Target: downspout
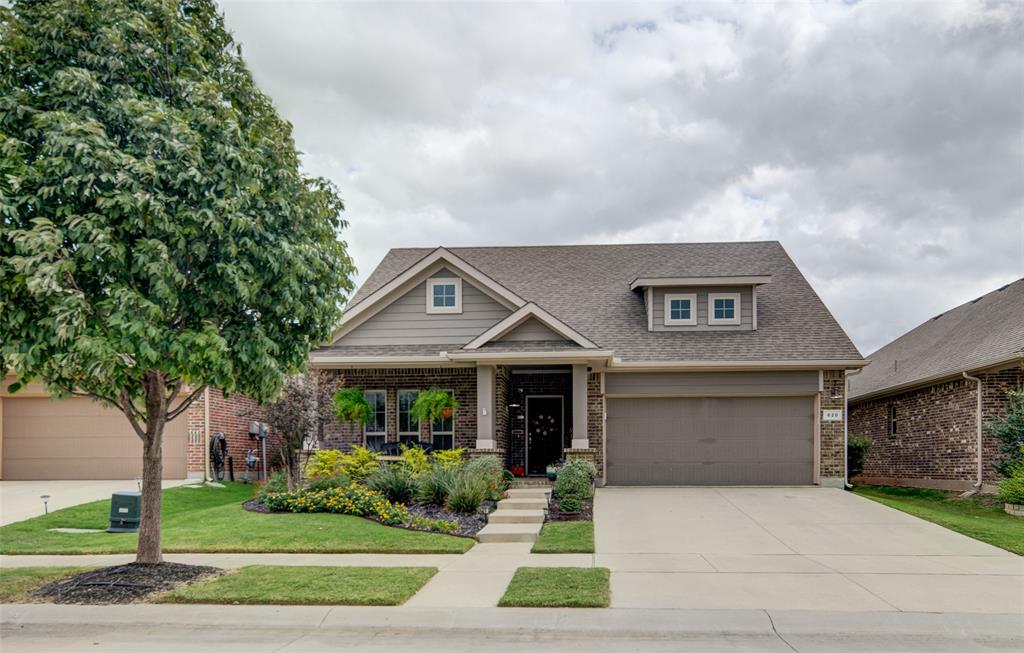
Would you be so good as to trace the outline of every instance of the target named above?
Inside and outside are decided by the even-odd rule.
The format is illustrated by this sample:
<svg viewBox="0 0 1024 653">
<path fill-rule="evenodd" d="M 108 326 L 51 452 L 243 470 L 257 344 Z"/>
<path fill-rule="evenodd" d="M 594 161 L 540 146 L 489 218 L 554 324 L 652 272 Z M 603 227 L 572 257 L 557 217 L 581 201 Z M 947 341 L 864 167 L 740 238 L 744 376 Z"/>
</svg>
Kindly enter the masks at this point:
<svg viewBox="0 0 1024 653">
<path fill-rule="evenodd" d="M 848 454 L 848 442 L 849 420 L 848 402 L 850 387 L 849 378 L 862 372 L 864 368 L 858 368 L 844 370 L 844 411 L 843 415 L 844 421 L 844 446 L 843 450 L 844 460 L 844 488 L 848 490 L 853 488 L 849 481 Z"/>
<path fill-rule="evenodd" d="M 204 482 L 211 481 L 211 476 L 209 472 L 210 466 L 209 454 L 210 450 L 210 407 L 209 386 L 204 389 L 204 470 Z"/>
<path fill-rule="evenodd" d="M 973 489 L 966 492 L 961 495 L 962 498 L 971 496 L 981 491 L 983 480 L 983 426 L 982 403 L 982 383 L 980 378 L 971 376 L 966 372 L 961 373 L 965 379 L 977 382 L 976 434 L 977 460 L 977 481 L 974 485 Z"/>
</svg>

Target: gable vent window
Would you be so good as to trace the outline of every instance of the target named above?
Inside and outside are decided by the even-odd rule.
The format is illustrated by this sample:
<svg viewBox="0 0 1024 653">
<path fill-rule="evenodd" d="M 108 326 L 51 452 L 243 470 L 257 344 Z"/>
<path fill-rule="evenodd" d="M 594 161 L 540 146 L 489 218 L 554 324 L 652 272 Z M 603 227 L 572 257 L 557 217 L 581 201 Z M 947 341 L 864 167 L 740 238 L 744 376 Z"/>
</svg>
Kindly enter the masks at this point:
<svg viewBox="0 0 1024 653">
<path fill-rule="evenodd" d="M 442 279 L 432 279 L 427 281 L 426 313 L 431 314 L 455 314 L 462 313 L 462 286 L 461 279 L 453 278 L 446 278 Z"/>
<path fill-rule="evenodd" d="M 891 403 L 889 406 L 889 429 L 890 435 L 896 435 L 898 425 L 896 405 Z"/>
<path fill-rule="evenodd" d="M 737 293 L 709 293 L 708 298 L 708 323 L 711 325 L 737 325 L 741 323 L 740 295 Z"/>
<path fill-rule="evenodd" d="M 690 294 L 666 293 L 664 301 L 664 323 L 668 326 L 689 326 L 696 325 L 696 294 Z"/>
</svg>

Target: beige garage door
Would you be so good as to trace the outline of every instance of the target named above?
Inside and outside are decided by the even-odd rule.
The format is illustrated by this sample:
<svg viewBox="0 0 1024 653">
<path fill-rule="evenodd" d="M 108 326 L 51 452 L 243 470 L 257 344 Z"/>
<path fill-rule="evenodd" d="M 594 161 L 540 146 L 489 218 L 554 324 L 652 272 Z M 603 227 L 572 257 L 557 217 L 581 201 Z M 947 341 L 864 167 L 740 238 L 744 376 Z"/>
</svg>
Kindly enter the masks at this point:
<svg viewBox="0 0 1024 653">
<path fill-rule="evenodd" d="M 3 480 L 55 480 L 130 479 L 142 474 L 142 448 L 140 440 L 122 413 L 105 407 L 87 398 L 71 398 L 60 400 L 41 398 L 3 398 L 2 423 Z M 187 422 L 182 416 L 168 424 L 164 435 L 163 454 L 163 478 L 168 479 L 184 479 L 186 474 Z"/>
<path fill-rule="evenodd" d="M 629 398 L 609 399 L 607 406 L 607 483 L 615 485 L 809 485 L 813 480 L 813 399 L 808 397 L 723 397 L 719 398 Z"/>
</svg>

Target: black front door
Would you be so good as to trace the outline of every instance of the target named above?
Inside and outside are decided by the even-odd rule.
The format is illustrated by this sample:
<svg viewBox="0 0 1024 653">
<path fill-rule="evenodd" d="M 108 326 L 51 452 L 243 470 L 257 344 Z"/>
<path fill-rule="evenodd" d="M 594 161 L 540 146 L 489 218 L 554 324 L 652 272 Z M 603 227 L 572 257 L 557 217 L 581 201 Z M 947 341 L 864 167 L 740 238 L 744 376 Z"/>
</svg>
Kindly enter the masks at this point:
<svg viewBox="0 0 1024 653">
<path fill-rule="evenodd" d="M 564 413 L 563 396 L 529 396 L 527 400 L 527 473 L 531 475 L 544 475 L 547 466 L 562 457 L 564 430 Z"/>
</svg>

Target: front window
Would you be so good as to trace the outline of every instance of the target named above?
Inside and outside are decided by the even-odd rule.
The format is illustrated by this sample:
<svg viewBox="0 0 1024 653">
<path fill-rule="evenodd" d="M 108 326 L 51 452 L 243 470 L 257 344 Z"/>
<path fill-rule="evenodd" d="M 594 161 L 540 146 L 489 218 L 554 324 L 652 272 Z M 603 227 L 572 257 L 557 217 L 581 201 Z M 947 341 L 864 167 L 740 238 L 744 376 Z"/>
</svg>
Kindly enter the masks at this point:
<svg viewBox="0 0 1024 653">
<path fill-rule="evenodd" d="M 398 426 L 399 442 L 406 443 L 419 440 L 419 422 L 415 416 L 411 414 L 411 408 L 418 395 L 418 391 L 412 390 L 402 390 L 398 392 Z"/>
<path fill-rule="evenodd" d="M 735 293 L 719 293 L 717 294 L 709 294 L 709 324 L 740 324 L 740 301 L 739 294 Z"/>
<path fill-rule="evenodd" d="M 432 425 L 432 443 L 434 449 L 454 449 L 454 422 L 455 416 L 454 412 L 451 416 L 447 418 L 435 420 Z"/>
<path fill-rule="evenodd" d="M 372 412 L 370 420 L 365 424 L 364 431 L 365 445 L 372 450 L 379 450 L 386 440 L 386 393 L 382 390 L 365 391 L 365 397 L 371 406 Z"/>
<path fill-rule="evenodd" d="M 696 295 L 692 294 L 683 294 L 674 293 L 665 295 L 665 325 L 696 325 Z"/>
<path fill-rule="evenodd" d="M 428 279 L 427 286 L 427 313 L 434 314 L 462 313 L 462 292 L 461 279 L 456 278 Z"/>
<path fill-rule="evenodd" d="M 889 404 L 889 431 L 891 435 L 897 435 L 897 428 L 898 424 L 896 406 L 895 404 Z"/>
</svg>

